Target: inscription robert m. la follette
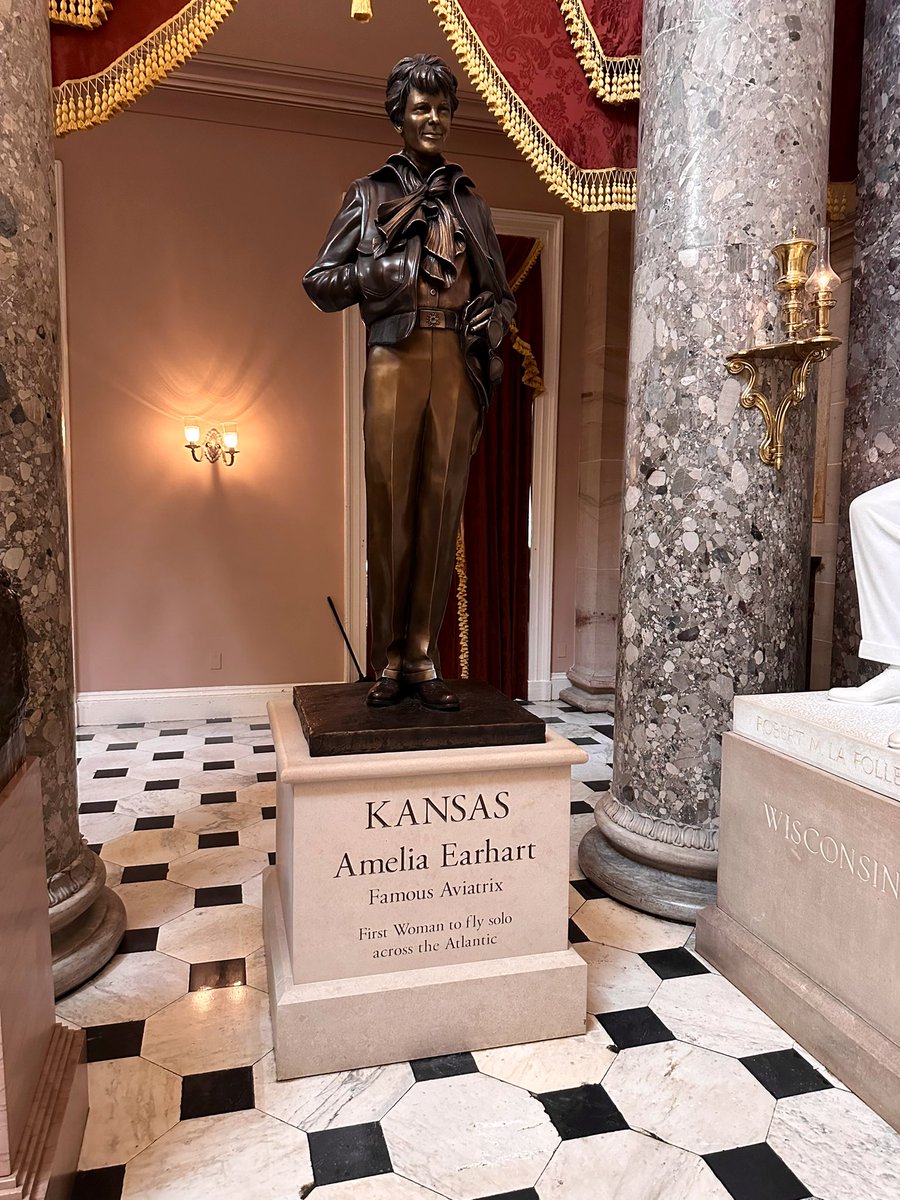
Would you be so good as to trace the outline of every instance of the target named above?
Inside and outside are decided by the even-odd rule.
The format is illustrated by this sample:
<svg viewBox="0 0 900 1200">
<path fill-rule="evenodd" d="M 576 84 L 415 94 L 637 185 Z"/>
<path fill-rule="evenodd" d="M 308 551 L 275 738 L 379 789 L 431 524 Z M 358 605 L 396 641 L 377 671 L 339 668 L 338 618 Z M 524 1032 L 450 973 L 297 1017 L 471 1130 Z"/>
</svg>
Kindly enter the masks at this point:
<svg viewBox="0 0 900 1200">
<path fill-rule="evenodd" d="M 853 746 L 848 740 L 829 736 L 825 731 L 815 732 L 787 721 L 756 713 L 753 730 L 756 740 L 784 749 L 785 753 L 795 752 L 807 761 L 815 763 L 846 777 L 854 777 L 870 785 L 879 783 L 887 785 L 891 789 L 900 789 L 900 763 L 870 747 Z"/>
<path fill-rule="evenodd" d="M 335 940 L 343 941 L 339 964 L 341 975 L 428 966 L 565 948 L 567 804 L 512 783 L 507 787 L 486 785 L 463 790 L 432 788 L 413 795 L 348 798 L 317 837 L 322 839 L 296 882 L 317 896 L 317 909 L 330 924 L 327 940 L 325 926 L 307 930 L 311 945 L 304 961 L 311 974 L 335 978 Z"/>
</svg>

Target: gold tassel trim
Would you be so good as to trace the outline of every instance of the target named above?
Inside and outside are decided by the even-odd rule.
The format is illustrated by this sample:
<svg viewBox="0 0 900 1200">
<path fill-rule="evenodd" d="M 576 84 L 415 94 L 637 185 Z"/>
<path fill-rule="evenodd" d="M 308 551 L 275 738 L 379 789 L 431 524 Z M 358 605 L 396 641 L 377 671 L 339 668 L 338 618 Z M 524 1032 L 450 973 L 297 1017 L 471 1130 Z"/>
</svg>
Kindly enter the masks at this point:
<svg viewBox="0 0 900 1200">
<path fill-rule="evenodd" d="M 513 348 L 523 357 L 523 365 L 522 382 L 528 387 L 533 389 L 535 398 L 545 392 L 545 385 L 537 362 L 530 344 L 520 337 L 518 328 L 514 320 L 509 327 L 510 335 L 513 339 Z"/>
<path fill-rule="evenodd" d="M 372 9 L 370 0 L 352 0 L 351 11 L 351 15 L 354 20 L 365 23 L 372 19 Z"/>
<path fill-rule="evenodd" d="M 86 78 L 66 81 L 54 89 L 56 131 L 59 136 L 104 122 L 151 89 L 154 85 L 193 55 L 232 10 L 237 0 L 193 0 L 167 22 L 101 72 Z"/>
<path fill-rule="evenodd" d="M 460 678 L 467 679 L 469 675 L 469 615 L 467 601 L 467 570 L 464 535 L 464 526 L 461 520 L 456 542 L 456 559 L 455 564 L 458 582 L 457 587 L 457 606 L 460 648 L 459 652 Z"/>
<path fill-rule="evenodd" d="M 833 224 L 837 224 L 855 215 L 857 207 L 857 187 L 855 182 L 829 182 L 827 190 L 827 220 Z"/>
<path fill-rule="evenodd" d="M 514 293 L 517 291 L 536 263 L 544 249 L 543 244 L 539 239 L 536 239 L 528 256 L 518 273 L 510 283 L 510 290 Z"/>
<path fill-rule="evenodd" d="M 597 34 L 584 8 L 582 0 L 557 0 L 576 55 L 585 73 L 591 90 L 603 101 L 616 104 L 640 99 L 640 56 L 609 57 L 605 54 Z"/>
<path fill-rule="evenodd" d="M 51 22 L 84 29 L 96 29 L 106 22 L 113 6 L 110 0 L 49 0 L 49 18 Z"/>
<path fill-rule="evenodd" d="M 494 62 L 456 0 L 428 0 L 466 73 L 496 119 L 551 192 L 578 211 L 587 212 L 634 210 L 636 202 L 635 170 L 628 168 L 584 169 L 573 163 L 552 140 L 523 103 Z"/>
</svg>

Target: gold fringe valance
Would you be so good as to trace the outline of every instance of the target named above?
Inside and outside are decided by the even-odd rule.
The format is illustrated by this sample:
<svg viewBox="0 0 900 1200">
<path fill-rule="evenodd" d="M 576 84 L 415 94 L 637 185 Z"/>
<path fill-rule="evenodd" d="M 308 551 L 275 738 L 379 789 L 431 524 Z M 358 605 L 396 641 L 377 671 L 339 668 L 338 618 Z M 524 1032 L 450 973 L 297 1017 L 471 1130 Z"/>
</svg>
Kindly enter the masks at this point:
<svg viewBox="0 0 900 1200">
<path fill-rule="evenodd" d="M 467 570 L 463 520 L 461 520 L 456 543 L 457 602 L 460 678 L 469 679 L 469 617 L 467 601 Z"/>
<path fill-rule="evenodd" d="M 520 337 L 518 328 L 514 320 L 510 326 L 510 335 L 513 340 L 513 348 L 523 357 L 523 367 L 522 380 L 526 387 L 533 388 L 535 398 L 545 391 L 545 385 L 531 345 Z"/>
<path fill-rule="evenodd" d="M 102 123 L 120 111 L 193 55 L 232 10 L 237 0 L 193 0 L 166 23 L 124 54 L 107 68 L 90 77 L 65 82 L 54 89 L 56 132 L 60 135 Z"/>
<path fill-rule="evenodd" d="M 552 193 L 577 210 L 584 212 L 634 210 L 636 202 L 635 170 L 630 168 L 587 169 L 574 164 L 553 141 L 518 96 L 496 65 L 456 0 L 428 0 L 457 57 L 464 67 L 469 78 L 498 122 Z"/>
<path fill-rule="evenodd" d="M 616 57 L 607 56 L 604 52 L 598 36 L 584 8 L 582 0 L 557 0 L 576 55 L 584 70 L 591 90 L 602 100 L 611 103 L 621 103 L 640 99 L 640 55 Z"/>
<path fill-rule="evenodd" d="M 536 239 L 528 256 L 516 275 L 510 282 L 510 290 L 514 293 L 517 291 L 536 263 L 544 249 L 543 244 L 539 239 Z"/>
<path fill-rule="evenodd" d="M 51 22 L 83 29 L 96 29 L 106 22 L 112 7 L 110 0 L 49 0 L 49 18 Z"/>
</svg>

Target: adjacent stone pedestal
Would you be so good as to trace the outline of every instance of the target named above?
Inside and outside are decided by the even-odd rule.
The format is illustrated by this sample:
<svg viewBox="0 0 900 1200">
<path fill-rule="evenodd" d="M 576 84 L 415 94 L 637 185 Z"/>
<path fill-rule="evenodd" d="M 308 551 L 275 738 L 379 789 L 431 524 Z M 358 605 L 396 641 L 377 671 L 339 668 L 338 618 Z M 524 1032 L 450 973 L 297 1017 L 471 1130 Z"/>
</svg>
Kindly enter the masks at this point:
<svg viewBox="0 0 900 1200">
<path fill-rule="evenodd" d="M 266 874 L 263 906 L 277 1073 L 280 1079 L 582 1033 L 585 1027 L 586 965 L 567 944 L 570 765 L 584 760 L 582 751 L 551 732 L 543 744 L 312 758 L 294 706 L 277 702 L 269 707 L 278 771 L 277 865 Z"/>
<path fill-rule="evenodd" d="M 726 734 L 723 746 L 722 818 L 717 906 L 703 911 L 697 923 L 697 949 L 888 1121 L 900 1128 L 900 1006 L 897 1001 L 897 981 L 900 976 L 900 807 L 894 799 L 845 778 L 865 760 L 881 763 L 886 774 L 900 768 L 900 752 L 886 750 L 881 740 L 861 741 L 861 725 L 871 717 L 876 724 L 885 715 L 849 706 L 843 716 L 855 729 L 845 737 L 835 725 L 836 706 L 822 694 L 748 698 L 736 702 L 736 723 L 748 735 Z M 774 704 L 782 715 L 778 722 L 765 712 Z M 808 765 L 812 755 L 836 768 Z M 780 751 L 765 742 L 777 739 Z"/>
<path fill-rule="evenodd" d="M 68 1195 L 78 1159 L 88 1106 L 83 1033 L 55 1023 L 50 941 L 47 912 L 39 765 L 33 758 L 20 769 L 0 795 L 0 943 L 3 949 L 3 969 L 0 973 L 0 1196 L 14 1200 L 59 1200 Z"/>
</svg>

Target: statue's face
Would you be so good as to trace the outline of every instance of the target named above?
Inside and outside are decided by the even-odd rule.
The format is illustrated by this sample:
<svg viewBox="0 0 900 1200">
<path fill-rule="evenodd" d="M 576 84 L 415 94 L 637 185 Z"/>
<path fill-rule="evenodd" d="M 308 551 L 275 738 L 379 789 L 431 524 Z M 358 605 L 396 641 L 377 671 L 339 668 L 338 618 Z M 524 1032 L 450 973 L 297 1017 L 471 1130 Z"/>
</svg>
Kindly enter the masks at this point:
<svg viewBox="0 0 900 1200">
<path fill-rule="evenodd" d="M 400 129 L 405 147 L 414 154 L 432 157 L 441 155 L 451 126 L 451 109 L 449 99 L 443 94 L 427 94 L 411 87 L 407 98 L 405 111 Z"/>
</svg>

